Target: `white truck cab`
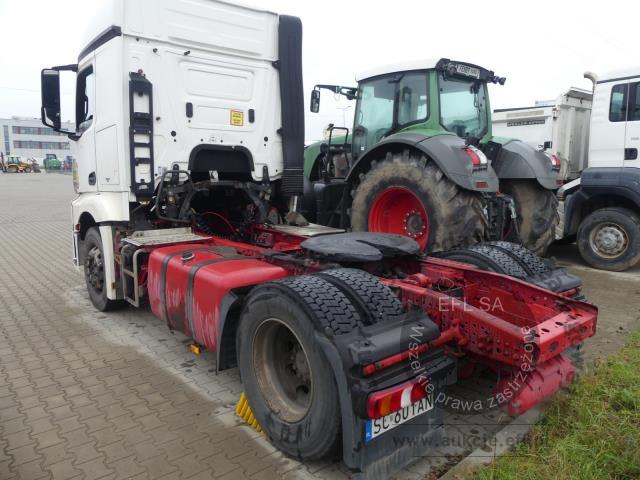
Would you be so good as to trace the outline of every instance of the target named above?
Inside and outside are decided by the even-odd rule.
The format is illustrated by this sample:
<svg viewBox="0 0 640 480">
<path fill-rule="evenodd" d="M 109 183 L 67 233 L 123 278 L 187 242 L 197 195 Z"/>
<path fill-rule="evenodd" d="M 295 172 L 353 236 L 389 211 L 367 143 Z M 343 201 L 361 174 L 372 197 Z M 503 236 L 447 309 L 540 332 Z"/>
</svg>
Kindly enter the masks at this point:
<svg viewBox="0 0 640 480">
<path fill-rule="evenodd" d="M 555 101 L 534 107 L 502 109 L 494 111 L 493 130 L 497 135 L 518 136 L 531 144 L 560 158 L 562 162 L 561 174 L 567 183 L 559 191 L 562 221 L 557 232 L 557 239 L 576 240 L 582 256 L 593 267 L 617 271 L 629 268 L 640 261 L 640 98 L 640 66 L 611 72 L 598 76 L 588 71 L 584 76 L 593 81 L 593 92 L 571 88 Z"/>
<path fill-rule="evenodd" d="M 638 154 L 640 147 L 640 67 L 614 71 L 598 77 L 594 86 L 593 103 L 591 114 L 591 133 L 589 145 L 589 167 L 627 167 L 640 168 L 640 158 Z"/>
<path fill-rule="evenodd" d="M 43 69 L 43 122 L 60 131 L 59 76 L 66 73 L 76 74 L 76 130 L 68 133 L 75 144 L 74 181 L 78 195 L 72 204 L 74 231 L 74 264 L 79 267 L 83 260 L 82 240 L 90 227 L 98 225 L 103 242 L 109 299 L 119 298 L 111 248 L 113 223 L 132 222 L 131 212 L 135 205 L 150 202 L 164 172 L 173 169 L 196 172 L 223 180 L 254 182 L 286 182 L 282 175 L 286 167 L 302 185 L 302 166 L 298 175 L 291 159 L 283 158 L 283 144 L 302 124 L 298 115 L 292 115 L 288 126 L 282 123 L 282 109 L 288 93 L 296 94 L 296 88 L 286 88 L 279 76 L 279 36 L 284 34 L 280 26 L 286 16 L 222 1 L 200 0 L 177 2 L 170 0 L 110 0 L 91 31 L 100 33 L 88 39 L 75 64 Z"/>
</svg>

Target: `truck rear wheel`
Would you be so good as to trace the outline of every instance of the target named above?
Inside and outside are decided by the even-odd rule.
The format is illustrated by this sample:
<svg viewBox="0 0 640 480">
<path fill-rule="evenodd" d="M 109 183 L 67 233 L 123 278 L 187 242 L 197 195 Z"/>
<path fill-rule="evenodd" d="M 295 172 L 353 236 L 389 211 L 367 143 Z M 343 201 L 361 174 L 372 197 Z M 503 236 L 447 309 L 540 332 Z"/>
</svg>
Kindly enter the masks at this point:
<svg viewBox="0 0 640 480">
<path fill-rule="evenodd" d="M 581 222 L 577 235 L 577 243 L 582 258 L 590 265 L 599 269 L 614 271 L 623 271 L 635 265 L 640 259 L 640 220 L 634 212 L 628 209 L 615 207 L 599 209 L 591 213 Z"/>
<path fill-rule="evenodd" d="M 513 198 L 517 215 L 518 235 L 513 227 L 505 236 L 506 240 L 522 243 L 525 247 L 542 256 L 555 238 L 555 230 L 559 221 L 557 197 L 553 191 L 544 189 L 535 182 L 527 179 L 500 183 L 502 192 Z"/>
<path fill-rule="evenodd" d="M 287 455 L 302 460 L 320 459 L 338 454 L 341 428 L 341 415 L 338 392 L 332 368 L 315 338 L 317 331 L 334 335 L 349 333 L 361 321 L 357 310 L 338 288 L 323 278 L 305 275 L 269 283 L 256 287 L 248 297 L 241 317 L 237 335 L 238 363 L 248 402 L 259 424 L 274 445 Z"/>
<path fill-rule="evenodd" d="M 406 150 L 402 153 L 387 153 L 385 160 L 374 165 L 369 172 L 363 175 L 359 184 L 352 193 L 351 226 L 354 231 L 368 231 L 401 234 L 415 239 L 423 250 L 428 252 L 441 251 L 477 243 L 483 239 L 486 223 L 483 212 L 481 195 L 464 190 L 448 179 L 440 169 L 423 155 Z"/>
<path fill-rule="evenodd" d="M 108 311 L 123 307 L 126 303 L 121 300 L 112 300 L 107 298 L 106 287 L 104 263 L 104 254 L 102 240 L 98 228 L 93 227 L 88 230 L 84 240 L 85 251 L 84 272 L 85 282 L 90 299 L 95 308 L 100 311 Z"/>
<path fill-rule="evenodd" d="M 520 279 L 525 279 L 529 274 L 529 270 L 512 255 L 495 245 L 483 243 L 466 248 L 453 250 L 441 253 L 438 257 L 470 264 L 484 270 L 511 276 Z"/>
<path fill-rule="evenodd" d="M 319 275 L 339 288 L 349 299 L 358 310 L 364 324 L 370 325 L 376 323 L 388 321 L 400 321 L 403 314 L 402 306 L 397 296 L 385 285 L 374 276 L 365 271 L 351 268 L 338 268 L 322 271 Z"/>
</svg>

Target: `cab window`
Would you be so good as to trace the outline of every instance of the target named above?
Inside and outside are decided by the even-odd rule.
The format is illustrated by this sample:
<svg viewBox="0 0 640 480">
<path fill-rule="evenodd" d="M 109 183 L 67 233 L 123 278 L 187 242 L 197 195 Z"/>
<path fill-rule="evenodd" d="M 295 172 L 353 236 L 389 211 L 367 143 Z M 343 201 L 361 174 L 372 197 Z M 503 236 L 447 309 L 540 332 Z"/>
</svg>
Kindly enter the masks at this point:
<svg viewBox="0 0 640 480">
<path fill-rule="evenodd" d="M 619 84 L 612 87 L 612 90 L 610 103 L 609 120 L 612 122 L 619 122 L 626 121 L 627 103 L 627 98 L 628 84 Z"/>
<path fill-rule="evenodd" d="M 628 121 L 640 121 L 640 82 L 630 83 L 629 88 L 630 93 L 629 98 L 629 102 Z"/>
<path fill-rule="evenodd" d="M 94 116 L 95 106 L 95 77 L 93 67 L 90 66 L 79 73 L 77 83 L 76 114 L 77 129 L 80 134 L 90 126 Z"/>
</svg>

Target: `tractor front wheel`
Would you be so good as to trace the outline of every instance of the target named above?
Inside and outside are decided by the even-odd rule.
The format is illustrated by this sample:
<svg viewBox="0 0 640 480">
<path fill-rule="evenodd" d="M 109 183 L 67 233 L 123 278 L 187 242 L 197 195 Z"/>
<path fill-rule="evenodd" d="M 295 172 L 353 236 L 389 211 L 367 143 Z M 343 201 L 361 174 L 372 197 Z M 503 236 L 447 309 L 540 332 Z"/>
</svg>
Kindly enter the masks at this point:
<svg viewBox="0 0 640 480">
<path fill-rule="evenodd" d="M 436 164 L 421 154 L 407 150 L 401 153 L 388 153 L 383 161 L 375 162 L 368 173 L 361 175 L 360 182 L 352 193 L 351 226 L 354 231 L 368 231 L 398 234 L 415 239 L 423 250 L 429 252 L 442 251 L 479 242 L 483 238 L 486 224 L 482 206 L 482 199 L 479 194 L 462 189 L 446 177 Z"/>
<path fill-rule="evenodd" d="M 508 195 L 514 200 L 517 217 L 517 229 L 511 225 L 504 238 L 509 241 L 520 243 L 539 255 L 544 255 L 548 247 L 555 239 L 555 229 L 559 222 L 558 201 L 554 192 L 543 188 L 533 181 L 526 180 L 505 182 L 500 185 L 502 192 Z"/>
</svg>

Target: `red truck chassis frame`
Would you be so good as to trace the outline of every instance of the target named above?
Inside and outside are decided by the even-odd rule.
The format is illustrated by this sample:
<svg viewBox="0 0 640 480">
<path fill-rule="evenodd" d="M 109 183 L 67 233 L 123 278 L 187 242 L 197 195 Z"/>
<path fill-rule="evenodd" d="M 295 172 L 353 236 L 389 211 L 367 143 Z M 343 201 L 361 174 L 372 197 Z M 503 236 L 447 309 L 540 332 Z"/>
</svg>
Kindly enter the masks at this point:
<svg viewBox="0 0 640 480">
<path fill-rule="evenodd" d="M 510 414 L 522 413 L 571 381 L 574 373 L 573 366 L 562 353 L 595 334 L 597 307 L 568 297 L 572 292 L 555 293 L 511 277 L 481 270 L 471 265 L 431 257 L 399 261 L 404 271 L 410 273 L 402 278 L 377 277 L 395 292 L 405 307 L 422 309 L 440 329 L 440 337 L 362 366 L 364 376 L 370 376 L 395 364 L 410 361 L 411 355 L 444 346 L 453 356 L 466 356 L 474 362 L 486 364 L 500 374 L 500 382 L 513 381 L 525 372 L 521 387 L 507 405 Z M 195 243 L 144 248 L 148 261 L 139 280 L 146 284 L 152 311 L 172 328 L 180 330 L 192 337 L 197 345 L 218 353 L 218 362 L 223 344 L 225 321 L 229 311 L 240 304 L 242 293 L 261 283 L 294 275 L 312 274 L 328 267 L 323 262 L 304 255 L 300 243 L 306 239 L 259 225 L 252 232 L 255 245 L 216 237 L 205 237 Z"/>
</svg>

